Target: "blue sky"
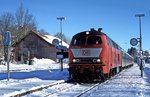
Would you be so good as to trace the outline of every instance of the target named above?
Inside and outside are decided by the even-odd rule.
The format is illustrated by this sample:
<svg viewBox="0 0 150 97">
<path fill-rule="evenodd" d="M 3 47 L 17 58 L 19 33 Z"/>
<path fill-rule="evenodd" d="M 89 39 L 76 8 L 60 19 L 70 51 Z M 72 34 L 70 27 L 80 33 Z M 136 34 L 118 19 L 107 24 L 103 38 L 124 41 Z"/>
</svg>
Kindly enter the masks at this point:
<svg viewBox="0 0 150 97">
<path fill-rule="evenodd" d="M 131 47 L 130 43 L 130 39 L 133 38 L 138 38 L 139 36 L 139 25 L 138 18 L 134 15 L 140 13 L 144 13 L 145 15 L 146 16 L 142 18 L 142 35 L 143 49 L 145 50 L 149 50 L 150 52 L 150 47 L 149 42 L 150 36 L 149 32 L 150 27 L 148 27 L 150 24 L 150 0 L 0 0 L 0 15 L 4 12 L 10 12 L 14 13 L 21 3 L 23 3 L 24 7 L 28 9 L 33 15 L 36 19 L 38 24 L 38 29 L 44 29 L 52 35 L 56 34 L 55 33 L 60 31 L 59 21 L 55 18 L 62 16 L 66 18 L 63 22 L 63 32 L 67 37 L 71 39 L 72 36 L 77 33 L 81 31 L 89 30 L 91 28 L 103 28 L 103 32 L 105 33 L 111 38 L 119 44 L 122 48 L 126 49 Z"/>
</svg>

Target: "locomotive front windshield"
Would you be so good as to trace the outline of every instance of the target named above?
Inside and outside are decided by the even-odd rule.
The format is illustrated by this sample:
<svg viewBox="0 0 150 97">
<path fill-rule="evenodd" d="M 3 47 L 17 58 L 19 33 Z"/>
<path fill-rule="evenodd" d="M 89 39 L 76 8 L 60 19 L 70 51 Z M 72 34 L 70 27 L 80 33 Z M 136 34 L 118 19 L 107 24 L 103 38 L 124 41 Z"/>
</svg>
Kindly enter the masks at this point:
<svg viewBox="0 0 150 97">
<path fill-rule="evenodd" d="M 102 42 L 101 37 L 97 36 L 78 36 L 74 37 L 72 44 L 73 45 L 87 45 L 85 44 L 92 45 L 98 45 L 102 44 Z"/>
</svg>

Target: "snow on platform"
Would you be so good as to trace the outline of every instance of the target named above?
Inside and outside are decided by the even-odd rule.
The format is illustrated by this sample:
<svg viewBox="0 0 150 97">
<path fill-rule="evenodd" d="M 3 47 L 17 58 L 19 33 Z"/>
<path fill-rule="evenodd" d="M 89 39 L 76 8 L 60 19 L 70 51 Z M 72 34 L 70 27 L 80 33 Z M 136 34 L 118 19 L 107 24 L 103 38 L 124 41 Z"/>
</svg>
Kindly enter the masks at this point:
<svg viewBox="0 0 150 97">
<path fill-rule="evenodd" d="M 138 65 L 137 67 L 136 63 L 134 66 L 127 70 L 125 70 L 118 75 L 120 76 L 117 76 L 108 82 L 108 83 L 98 87 L 94 90 L 93 89 L 92 94 L 89 93 L 88 97 L 150 97 L 150 64 L 146 64 L 144 71 L 144 75 L 142 78 L 140 75 L 140 70 Z"/>
</svg>

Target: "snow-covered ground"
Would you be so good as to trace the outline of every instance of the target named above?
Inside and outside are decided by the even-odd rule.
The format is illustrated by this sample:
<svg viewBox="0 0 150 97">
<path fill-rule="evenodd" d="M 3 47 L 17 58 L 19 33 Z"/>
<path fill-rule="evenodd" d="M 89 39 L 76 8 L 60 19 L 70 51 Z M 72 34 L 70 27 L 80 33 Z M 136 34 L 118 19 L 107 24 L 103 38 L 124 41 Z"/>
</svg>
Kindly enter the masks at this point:
<svg viewBox="0 0 150 97">
<path fill-rule="evenodd" d="M 92 94 L 90 93 L 85 96 L 90 97 L 150 97 L 150 64 L 145 64 L 144 75 L 142 78 L 140 75 L 140 70 L 138 65 L 137 67 L 136 63 L 134 66 L 127 70 L 125 70 L 115 77 L 108 82 L 108 83 L 98 87 L 92 91 Z"/>
<path fill-rule="evenodd" d="M 7 74 L 6 69 L 7 71 L 7 66 L 5 65 L 0 65 L 0 96 L 2 97 L 6 97 L 20 93 L 40 87 L 47 86 L 45 85 L 51 84 L 55 82 L 65 80 L 68 78 L 67 63 L 67 61 L 65 65 L 64 63 L 64 68 L 62 72 L 60 69 L 60 64 L 50 60 L 46 59 L 42 59 L 38 60 L 39 59 L 34 59 L 35 61 L 34 65 L 20 64 L 11 64 L 10 62 L 10 71 L 11 69 L 10 77 L 11 77 L 9 81 L 7 81 Z M 89 96 L 90 97 L 150 97 L 150 64 L 146 64 L 145 67 L 144 72 L 144 76 L 142 79 L 140 76 L 140 72 L 139 67 L 135 64 L 134 66 L 127 70 L 125 70 L 118 75 L 120 76 L 114 77 L 116 78 L 110 80 L 107 84 L 102 85 L 91 91 L 93 92 L 92 94 L 90 93 L 86 95 L 85 96 L 85 97 Z M 39 97 L 41 96 L 40 94 Z M 72 96 L 67 96 L 70 97 Z"/>
<path fill-rule="evenodd" d="M 17 94 L 20 92 L 21 93 L 25 91 L 32 90 L 30 89 L 36 88 L 53 83 L 60 80 L 66 80 L 68 77 L 68 72 L 67 68 L 68 68 L 67 62 L 64 61 L 63 68 L 64 68 L 62 72 L 60 68 L 60 63 L 57 63 L 51 60 L 47 59 L 34 59 L 34 63 L 33 65 L 23 64 L 14 64 L 10 63 L 10 79 L 8 82 L 7 77 L 7 66 L 5 65 L 0 65 L 0 96 L 6 97 Z"/>
</svg>

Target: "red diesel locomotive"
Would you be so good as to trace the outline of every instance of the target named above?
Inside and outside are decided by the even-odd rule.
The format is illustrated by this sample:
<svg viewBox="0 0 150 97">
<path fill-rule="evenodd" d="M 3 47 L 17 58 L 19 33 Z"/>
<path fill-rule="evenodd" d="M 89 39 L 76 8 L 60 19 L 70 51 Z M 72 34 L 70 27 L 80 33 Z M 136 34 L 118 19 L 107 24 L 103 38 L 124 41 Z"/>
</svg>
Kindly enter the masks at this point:
<svg viewBox="0 0 150 97">
<path fill-rule="evenodd" d="M 129 66 L 129 65 L 133 64 L 133 58 L 128 54 L 118 45 L 111 39 L 105 34 L 100 31 L 103 29 L 99 28 L 97 31 L 93 29 L 92 29 L 89 31 L 87 31 L 81 32 L 73 36 L 72 40 L 69 47 L 69 73 L 70 79 L 84 81 L 82 80 L 88 81 L 86 80 L 92 81 L 96 79 L 105 80 L 106 78 L 110 78 L 113 75 L 119 72 L 125 67 Z"/>
</svg>

